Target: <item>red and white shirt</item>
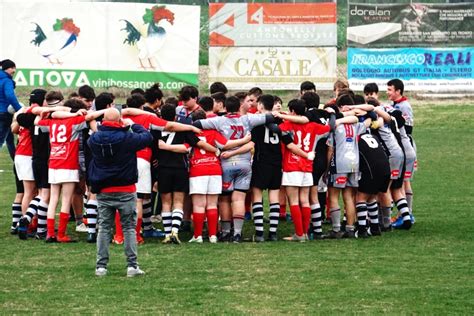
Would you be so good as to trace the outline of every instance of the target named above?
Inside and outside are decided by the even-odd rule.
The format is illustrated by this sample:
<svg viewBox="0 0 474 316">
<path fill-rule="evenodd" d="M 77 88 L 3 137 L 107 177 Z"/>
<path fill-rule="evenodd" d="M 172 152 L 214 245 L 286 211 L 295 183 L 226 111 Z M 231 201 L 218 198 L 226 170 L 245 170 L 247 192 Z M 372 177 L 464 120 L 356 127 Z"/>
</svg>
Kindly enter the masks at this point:
<svg viewBox="0 0 474 316">
<path fill-rule="evenodd" d="M 307 153 L 311 152 L 315 150 L 317 136 L 320 135 L 328 134 L 330 130 L 329 126 L 311 122 L 304 124 L 298 124 L 286 121 L 279 125 L 283 135 L 284 133 L 293 133 L 293 143 L 297 145 L 302 150 Z M 285 172 L 293 172 L 297 171 L 302 172 L 312 172 L 313 168 L 313 162 L 298 155 L 294 154 L 285 147 L 287 146 L 282 146 L 283 157 L 282 164 L 282 170 Z"/>
<path fill-rule="evenodd" d="M 32 143 L 32 139 L 30 131 L 28 128 L 21 127 L 19 128 L 18 137 L 18 143 L 15 151 L 15 155 L 32 156 L 33 154 Z M 31 113 L 33 108 L 37 107 L 39 105 L 34 105 L 26 109 L 25 113 Z"/>
<path fill-rule="evenodd" d="M 190 159 L 190 171 L 189 176 L 192 177 L 205 176 L 218 175 L 222 175 L 222 170 L 220 161 L 218 157 L 212 152 L 205 151 L 204 149 L 195 148 L 192 155 Z M 215 130 L 203 130 L 202 133 L 198 134 L 199 139 L 208 143 L 209 144 L 219 148 L 221 148 L 227 143 L 227 139 L 221 134 Z"/>
<path fill-rule="evenodd" d="M 79 170 L 79 138 L 82 130 L 88 128 L 84 116 L 78 116 L 76 117 L 61 119 L 43 119 L 38 122 L 38 126 L 45 131 L 49 131 L 50 139 L 50 148 L 49 169 L 58 169 Z"/>
</svg>

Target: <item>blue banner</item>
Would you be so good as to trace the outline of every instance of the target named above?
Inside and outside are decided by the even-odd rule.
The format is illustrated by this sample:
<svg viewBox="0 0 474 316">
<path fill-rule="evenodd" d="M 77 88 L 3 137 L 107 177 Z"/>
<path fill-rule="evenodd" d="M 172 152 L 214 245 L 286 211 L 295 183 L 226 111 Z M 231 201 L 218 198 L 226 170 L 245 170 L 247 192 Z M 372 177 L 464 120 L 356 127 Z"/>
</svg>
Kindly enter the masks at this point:
<svg viewBox="0 0 474 316">
<path fill-rule="evenodd" d="M 348 48 L 347 53 L 347 64 L 348 78 L 352 88 L 358 90 L 367 82 L 386 82 L 391 79 L 398 78 L 408 83 L 407 88 L 413 90 L 445 91 L 450 90 L 474 90 L 474 71 L 473 67 L 474 47 L 466 47 L 464 48 L 408 48 L 386 49 L 370 49 Z"/>
</svg>

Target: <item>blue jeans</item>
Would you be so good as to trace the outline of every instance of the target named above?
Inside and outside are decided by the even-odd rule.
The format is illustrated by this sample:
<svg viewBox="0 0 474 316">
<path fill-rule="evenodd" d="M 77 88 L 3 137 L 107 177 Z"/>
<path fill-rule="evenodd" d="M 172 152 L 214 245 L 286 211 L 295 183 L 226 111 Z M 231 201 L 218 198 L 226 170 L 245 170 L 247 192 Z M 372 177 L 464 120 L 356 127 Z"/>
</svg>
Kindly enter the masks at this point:
<svg viewBox="0 0 474 316">
<path fill-rule="evenodd" d="M 109 246 L 112 239 L 111 229 L 114 224 L 116 210 L 119 211 L 124 237 L 124 248 L 128 267 L 137 267 L 137 248 L 135 228 L 137 223 L 136 200 L 136 193 L 101 193 L 97 195 L 98 207 L 98 219 L 99 229 L 97 241 L 97 257 L 96 268 L 106 268 L 109 260 Z"/>
<path fill-rule="evenodd" d="M 15 151 L 14 138 L 11 129 L 12 120 L 13 116 L 9 113 L 3 112 L 4 113 L 0 113 L 0 148 L 2 148 L 4 143 L 6 142 L 9 153 L 12 159 L 14 159 Z"/>
</svg>

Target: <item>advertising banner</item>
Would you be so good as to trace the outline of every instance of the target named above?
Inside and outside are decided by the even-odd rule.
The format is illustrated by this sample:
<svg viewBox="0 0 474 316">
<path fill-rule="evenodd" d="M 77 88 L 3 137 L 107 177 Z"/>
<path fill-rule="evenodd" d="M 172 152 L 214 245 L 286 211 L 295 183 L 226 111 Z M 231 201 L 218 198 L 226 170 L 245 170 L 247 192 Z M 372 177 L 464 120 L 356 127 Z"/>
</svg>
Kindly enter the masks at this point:
<svg viewBox="0 0 474 316">
<path fill-rule="evenodd" d="M 293 3 L 289 4 L 251 3 L 209 3 L 209 46 L 329 46 L 337 46 L 336 3 Z"/>
<path fill-rule="evenodd" d="M 198 83 L 198 70 L 200 10 L 199 6 L 189 6 L 157 4 L 78 2 L 70 3 L 20 2 L 0 1 L 0 12 L 8 12 L 8 20 L 4 14 L 0 22 L 0 56 L 14 60 L 18 68 L 15 78 L 18 86 L 42 86 L 75 87 L 87 84 L 95 88 L 105 88 L 112 86 L 123 88 L 146 88 L 159 81 L 163 89 L 178 89 L 184 85 Z"/>
<path fill-rule="evenodd" d="M 435 44 L 448 44 L 452 46 L 474 46 L 474 2 L 469 3 L 445 4 L 422 4 L 418 3 L 406 4 L 365 4 L 349 3 L 348 10 L 347 46 L 367 46 L 376 47 L 399 46 L 429 46 Z"/>
<path fill-rule="evenodd" d="M 462 48 L 410 48 L 388 49 L 370 49 L 348 48 L 347 56 L 348 78 L 351 89 L 362 90 L 366 83 L 375 82 L 381 87 L 385 87 L 387 82 L 391 79 L 396 78 L 403 80 L 407 91 L 423 90 L 440 92 L 445 91 L 474 91 L 474 72 L 473 67 L 474 47 L 464 47 Z"/>
<path fill-rule="evenodd" d="M 209 82 L 223 81 L 229 89 L 247 89 L 257 86 L 265 90 L 298 90 L 301 82 L 307 80 L 315 82 L 318 90 L 332 90 L 333 83 L 336 79 L 337 59 L 337 52 L 335 47 L 326 47 L 318 48 L 310 47 L 306 48 L 266 47 L 209 47 Z"/>
</svg>

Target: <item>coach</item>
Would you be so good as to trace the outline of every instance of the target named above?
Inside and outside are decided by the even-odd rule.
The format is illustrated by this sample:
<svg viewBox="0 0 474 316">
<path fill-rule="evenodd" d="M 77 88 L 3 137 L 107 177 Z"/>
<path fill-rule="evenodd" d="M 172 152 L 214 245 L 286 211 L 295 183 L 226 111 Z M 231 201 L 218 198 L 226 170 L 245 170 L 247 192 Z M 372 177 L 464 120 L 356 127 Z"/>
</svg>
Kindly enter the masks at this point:
<svg viewBox="0 0 474 316">
<path fill-rule="evenodd" d="M 115 212 L 119 211 L 124 234 L 124 246 L 128 264 L 127 276 L 132 277 L 144 274 L 137 264 L 137 247 L 135 229 L 137 219 L 136 206 L 136 190 L 135 185 L 138 177 L 136 152 L 150 145 L 153 139 L 150 133 L 144 128 L 128 119 L 121 119 L 119 111 L 114 108 L 104 110 L 104 118 L 96 133 L 89 138 L 88 143 L 92 153 L 92 160 L 89 166 L 88 173 L 92 192 L 97 194 L 98 205 L 99 229 L 97 244 L 97 251 L 96 276 L 103 276 L 107 275 L 107 265 L 109 258 L 109 246 L 111 238 L 111 229 L 114 222 Z"/>
</svg>

